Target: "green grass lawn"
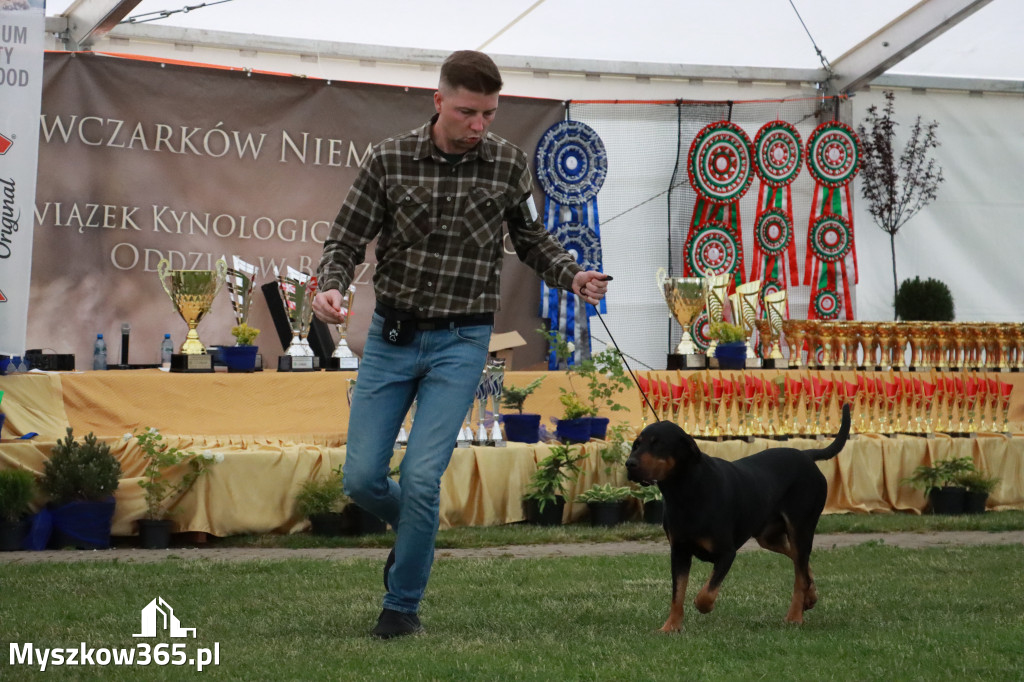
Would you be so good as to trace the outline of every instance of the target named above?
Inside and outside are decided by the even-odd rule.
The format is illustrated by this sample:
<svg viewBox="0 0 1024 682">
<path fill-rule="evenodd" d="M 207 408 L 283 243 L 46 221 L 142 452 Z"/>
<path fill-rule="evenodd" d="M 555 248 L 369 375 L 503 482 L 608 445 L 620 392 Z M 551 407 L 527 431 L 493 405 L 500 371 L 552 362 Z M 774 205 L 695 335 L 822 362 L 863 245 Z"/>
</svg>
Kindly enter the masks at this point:
<svg viewBox="0 0 1024 682">
<path fill-rule="evenodd" d="M 9 642 L 48 647 L 132 647 L 139 643 L 186 643 L 189 652 L 219 644 L 220 664 L 202 671 L 203 679 L 284 680 L 1024 680 L 1024 546 L 908 550 L 871 542 L 854 548 L 817 551 L 812 559 L 821 599 L 800 627 L 783 623 L 794 578 L 789 560 L 763 550 L 738 556 L 713 613 L 701 616 L 689 603 L 710 567 L 695 561 L 684 632 L 673 636 L 656 632 L 668 613 L 668 554 L 544 559 L 439 559 L 421 613 L 425 635 L 386 643 L 367 636 L 378 612 L 382 590 L 380 561 L 255 561 L 244 563 L 172 559 L 152 565 L 121 561 L 0 566 L 0 680 L 45 679 L 121 680 L 194 679 L 197 673 L 184 667 L 52 667 L 43 675 L 27 666 L 10 667 Z M 183 626 L 197 628 L 195 640 L 139 640 L 140 610 L 157 595 L 169 602 Z"/>
</svg>

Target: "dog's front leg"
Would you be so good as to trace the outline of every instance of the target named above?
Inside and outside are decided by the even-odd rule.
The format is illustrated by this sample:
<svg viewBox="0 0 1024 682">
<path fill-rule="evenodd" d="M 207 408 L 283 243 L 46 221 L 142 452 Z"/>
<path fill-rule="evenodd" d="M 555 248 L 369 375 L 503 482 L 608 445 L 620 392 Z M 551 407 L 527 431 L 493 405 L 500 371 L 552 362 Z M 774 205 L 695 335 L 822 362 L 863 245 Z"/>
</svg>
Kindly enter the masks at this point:
<svg viewBox="0 0 1024 682">
<path fill-rule="evenodd" d="M 669 615 L 660 631 L 668 633 L 681 631 L 684 614 L 684 605 L 692 561 L 692 553 L 673 543 L 671 550 L 672 596 Z"/>
<path fill-rule="evenodd" d="M 707 582 L 702 588 L 695 598 L 695 605 L 699 612 L 706 614 L 712 611 L 719 592 L 720 587 L 736 556 L 735 550 L 718 555 L 714 562 L 712 572 Z"/>
</svg>

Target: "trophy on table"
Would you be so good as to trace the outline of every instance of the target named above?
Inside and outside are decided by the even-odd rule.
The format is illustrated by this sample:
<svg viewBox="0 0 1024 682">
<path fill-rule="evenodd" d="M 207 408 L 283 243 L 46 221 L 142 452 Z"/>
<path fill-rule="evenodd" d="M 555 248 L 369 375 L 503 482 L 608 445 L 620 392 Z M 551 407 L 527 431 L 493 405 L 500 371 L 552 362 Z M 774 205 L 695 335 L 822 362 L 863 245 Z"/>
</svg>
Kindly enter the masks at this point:
<svg viewBox="0 0 1024 682">
<path fill-rule="evenodd" d="M 765 369 L 775 369 L 779 361 L 784 359 L 781 349 L 780 342 L 783 329 L 783 324 L 786 318 L 787 296 L 786 289 L 766 293 L 763 298 L 764 310 L 768 325 L 759 325 L 758 329 L 764 358 L 763 363 Z"/>
<path fill-rule="evenodd" d="M 741 327 L 744 331 L 746 348 L 746 368 L 757 368 L 761 366 L 760 359 L 755 356 L 751 341 L 752 336 L 756 326 L 758 300 L 761 284 L 760 280 L 754 280 L 736 286 L 735 293 L 729 297 L 732 306 L 733 318 L 733 323 Z"/>
<path fill-rule="evenodd" d="M 236 256 L 232 256 L 232 266 L 227 268 L 225 284 L 229 297 L 237 326 L 247 324 L 255 287 L 255 280 L 258 270 L 257 266 L 249 263 Z M 257 353 L 256 369 L 262 370 L 262 357 Z"/>
<path fill-rule="evenodd" d="M 505 366 L 505 360 L 492 359 L 488 361 L 486 369 L 489 380 L 493 420 L 490 439 L 495 447 L 505 447 L 507 444 L 501 430 L 498 417 L 500 410 L 500 405 L 503 389 Z"/>
<path fill-rule="evenodd" d="M 286 274 L 282 275 L 275 264 L 275 275 L 283 302 L 292 335 L 292 339 L 284 355 L 279 357 L 278 371 L 311 371 L 319 368 L 319 362 L 308 343 L 307 338 L 312 318 L 312 300 L 316 291 L 316 279 L 289 266 L 286 270 Z"/>
<path fill-rule="evenodd" d="M 359 364 L 359 359 L 352 351 L 348 345 L 347 340 L 348 327 L 352 313 L 356 290 L 355 285 L 350 285 L 342 297 L 341 310 L 344 320 L 336 325 L 339 333 L 339 341 L 329 361 L 328 370 L 358 370 Z"/>
<path fill-rule="evenodd" d="M 724 322 L 724 311 L 725 303 L 728 297 L 728 288 L 731 275 L 727 274 L 713 275 L 704 277 L 702 282 L 708 317 L 708 325 Z M 714 357 L 714 353 L 717 346 L 717 339 L 712 338 L 711 342 L 706 352 L 706 356 L 710 359 Z"/>
<path fill-rule="evenodd" d="M 659 269 L 656 275 L 660 288 L 673 316 L 682 328 L 682 337 L 676 348 L 668 357 L 667 369 L 680 369 L 705 368 L 707 358 L 701 353 L 691 337 L 689 330 L 706 305 L 702 277 L 668 277 L 664 269 Z"/>
<path fill-rule="evenodd" d="M 493 388 L 487 366 L 483 368 L 474 396 L 478 419 L 477 421 L 476 436 L 471 438 L 472 444 L 479 446 L 491 445 L 489 434 L 486 424 L 486 407 L 488 402 L 488 398 L 492 395 Z M 470 413 L 470 423 L 472 423 L 472 415 L 473 409 L 471 406 Z M 472 428 L 470 433 L 473 433 Z"/>
<path fill-rule="evenodd" d="M 168 259 L 162 259 L 158 262 L 157 271 L 161 283 L 179 314 L 189 327 L 187 336 L 178 353 L 172 354 L 171 363 L 171 372 L 213 372 L 212 360 L 198 336 L 197 327 L 202 318 L 208 313 L 217 294 L 225 281 L 227 266 L 223 258 L 216 261 L 216 270 L 171 270 Z"/>
</svg>

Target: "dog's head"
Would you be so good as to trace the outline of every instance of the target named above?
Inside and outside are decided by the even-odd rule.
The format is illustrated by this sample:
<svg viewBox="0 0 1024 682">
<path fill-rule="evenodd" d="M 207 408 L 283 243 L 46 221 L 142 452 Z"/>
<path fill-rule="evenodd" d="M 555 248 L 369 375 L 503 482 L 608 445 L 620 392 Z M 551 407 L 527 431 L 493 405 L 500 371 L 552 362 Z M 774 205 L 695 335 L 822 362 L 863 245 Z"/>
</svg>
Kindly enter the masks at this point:
<svg viewBox="0 0 1024 682">
<path fill-rule="evenodd" d="M 662 421 L 646 426 L 634 442 L 631 453 L 625 464 L 629 480 L 647 485 L 664 481 L 698 461 L 701 453 L 694 439 L 675 423 Z"/>
</svg>

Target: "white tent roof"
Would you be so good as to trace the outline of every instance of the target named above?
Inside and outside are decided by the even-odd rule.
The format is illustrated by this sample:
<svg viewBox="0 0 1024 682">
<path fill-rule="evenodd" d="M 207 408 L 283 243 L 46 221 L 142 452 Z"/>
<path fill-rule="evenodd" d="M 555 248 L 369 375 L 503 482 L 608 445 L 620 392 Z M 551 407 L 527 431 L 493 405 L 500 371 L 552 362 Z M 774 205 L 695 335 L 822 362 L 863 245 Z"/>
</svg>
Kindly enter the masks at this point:
<svg viewBox="0 0 1024 682">
<path fill-rule="evenodd" d="M 821 70 L 815 42 L 828 62 L 835 62 L 880 29 L 913 10 L 928 6 L 938 14 L 969 3 L 938 0 L 859 0 L 855 3 L 838 0 L 637 0 L 626 3 L 608 0 L 509 0 L 485 3 L 474 0 L 376 0 L 372 2 L 323 0 L 229 0 L 142 0 L 127 16 L 141 21 L 130 28 L 147 34 L 143 27 L 159 27 L 156 31 L 186 28 L 193 37 L 201 30 L 244 34 L 257 47 L 261 36 L 295 40 L 361 44 L 401 50 L 422 49 L 442 53 L 465 48 L 483 49 L 492 54 L 539 60 L 605 61 L 631 64 L 633 73 L 647 68 L 658 75 L 657 65 L 711 65 L 723 67 Z M 975 3 L 981 7 L 887 70 L 887 75 L 1024 81 L 1024 3 L 1014 0 Z M 61 15 L 74 5 L 70 0 L 47 0 L 47 15 Z M 87 3 L 112 5 L 114 0 L 83 0 Z"/>
</svg>

